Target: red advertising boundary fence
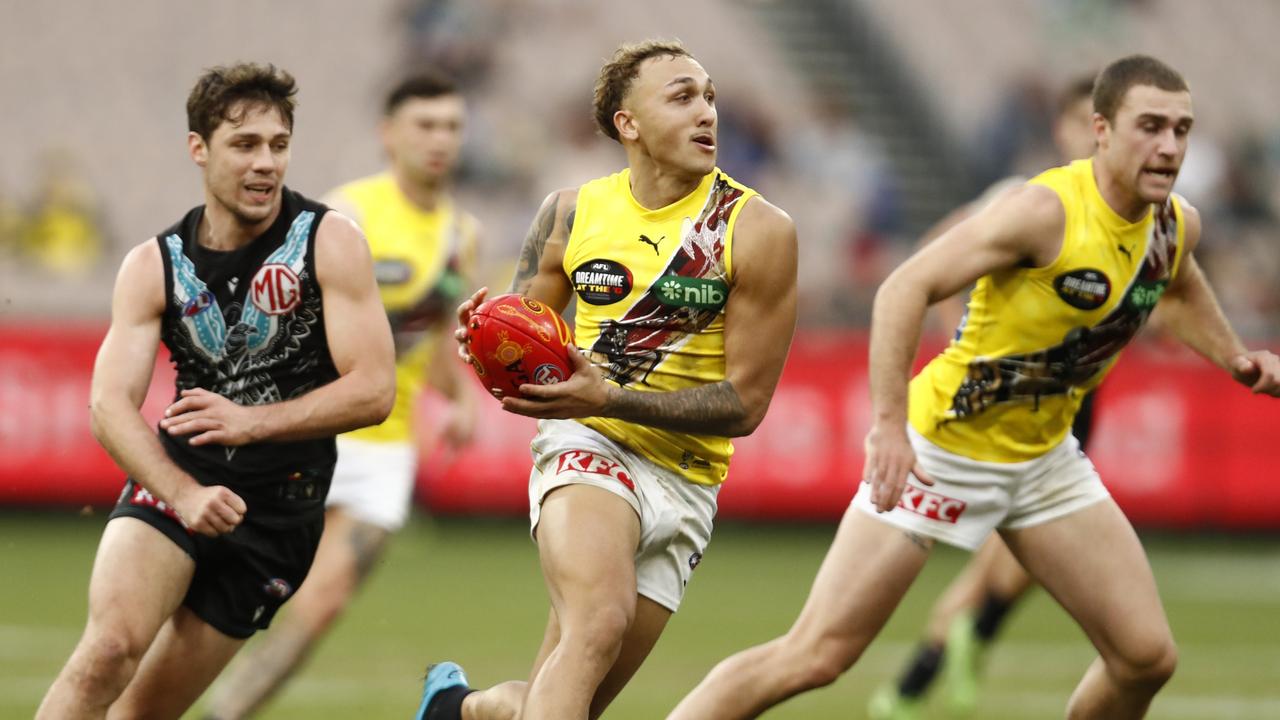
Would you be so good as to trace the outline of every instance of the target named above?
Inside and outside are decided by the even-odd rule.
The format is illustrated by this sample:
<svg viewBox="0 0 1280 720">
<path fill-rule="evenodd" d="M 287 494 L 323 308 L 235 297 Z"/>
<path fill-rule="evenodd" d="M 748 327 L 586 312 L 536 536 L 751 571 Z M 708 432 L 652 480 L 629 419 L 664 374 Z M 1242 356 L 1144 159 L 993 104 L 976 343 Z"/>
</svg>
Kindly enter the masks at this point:
<svg viewBox="0 0 1280 720">
<path fill-rule="evenodd" d="M 1138 346 L 1130 349 L 1100 393 L 1091 456 L 1114 496 L 1137 525 L 1187 528 L 1280 529 L 1280 449 L 1274 436 L 1280 427 L 1280 402 L 1252 396 L 1221 371 L 1177 348 Z M 722 517 L 785 519 L 835 519 L 844 511 L 862 467 L 862 441 L 869 420 L 865 336 L 813 334 L 798 337 L 767 418 L 753 436 L 738 440 L 728 483 L 720 496 Z M 122 475 L 90 434 L 86 407 L 93 361 L 102 327 L 50 328 L 0 325 L 0 503 L 31 505 L 107 505 L 121 488 Z M 438 455 L 423 464 L 418 483 L 419 496 L 436 512 L 522 514 L 527 510 L 526 485 L 530 462 L 527 443 L 533 432 L 533 421 L 501 412 L 496 403 L 483 401 L 478 443 L 452 456 Z M 162 350 L 144 413 L 154 420 L 172 396 L 172 371 Z M 430 399 L 421 408 L 425 428 L 440 404 Z"/>
</svg>

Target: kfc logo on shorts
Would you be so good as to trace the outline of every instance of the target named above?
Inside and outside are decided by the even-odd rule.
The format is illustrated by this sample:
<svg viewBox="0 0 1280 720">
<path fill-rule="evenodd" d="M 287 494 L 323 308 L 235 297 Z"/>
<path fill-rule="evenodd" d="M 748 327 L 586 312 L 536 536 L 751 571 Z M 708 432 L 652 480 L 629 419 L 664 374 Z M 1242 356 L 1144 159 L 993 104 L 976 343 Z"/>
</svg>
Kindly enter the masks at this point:
<svg viewBox="0 0 1280 720">
<path fill-rule="evenodd" d="M 591 452 L 578 450 L 563 452 L 558 459 L 556 473 L 558 475 L 568 472 L 600 475 L 610 477 L 617 480 L 634 492 L 635 485 L 622 465 Z"/>
<path fill-rule="evenodd" d="M 688 563 L 691 571 L 696 570 L 702 559 L 702 554 L 698 552 L 694 552 L 689 558 Z"/>
<path fill-rule="evenodd" d="M 933 520 L 955 524 L 967 506 L 965 502 L 919 488 L 909 484 L 905 488 L 897 507 Z"/>
<path fill-rule="evenodd" d="M 291 311 L 300 303 L 300 282 L 296 273 L 287 265 L 273 263 L 262 266 L 254 276 L 249 291 L 253 304 L 263 312 L 269 315 L 280 315 Z"/>
</svg>

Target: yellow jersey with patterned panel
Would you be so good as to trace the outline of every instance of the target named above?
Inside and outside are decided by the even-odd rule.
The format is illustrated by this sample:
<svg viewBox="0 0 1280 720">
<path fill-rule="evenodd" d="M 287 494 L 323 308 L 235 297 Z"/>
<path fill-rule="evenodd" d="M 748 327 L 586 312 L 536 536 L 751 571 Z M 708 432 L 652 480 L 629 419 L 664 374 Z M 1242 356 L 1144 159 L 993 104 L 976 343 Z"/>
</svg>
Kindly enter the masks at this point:
<svg viewBox="0 0 1280 720">
<path fill-rule="evenodd" d="M 981 461 L 1020 462 L 1041 456 L 1066 438 L 1083 396 L 1103 380 L 1125 345 L 1133 338 L 1178 270 L 1183 251 L 1185 230 L 1180 198 L 1172 196 L 1137 222 L 1129 222 L 1110 209 L 1097 188 L 1091 159 L 1046 171 L 1028 182 L 1052 189 L 1064 205 L 1066 221 L 1060 254 L 1050 265 L 1038 268 L 1007 268 L 978 280 L 956 338 L 910 382 L 909 423 L 931 442 L 953 453 Z"/>
<path fill-rule="evenodd" d="M 344 184 L 333 192 L 334 204 L 351 212 L 364 231 L 370 247 L 380 295 L 390 321 L 396 348 L 396 400 L 390 415 L 381 424 L 352 431 L 341 436 L 372 442 L 410 443 L 416 440 L 413 420 L 415 403 L 424 387 L 431 360 L 453 324 L 454 310 L 470 289 L 466 276 L 476 251 L 477 223 L 468 215 L 456 209 L 448 198 L 442 198 L 435 209 L 427 212 L 407 199 L 388 172 Z"/>
<path fill-rule="evenodd" d="M 648 210 L 636 202 L 630 190 L 629 169 L 581 186 L 563 265 L 577 296 L 575 332 L 577 343 L 611 383 L 635 391 L 672 391 L 720 382 L 725 379 L 724 310 L 732 285 L 731 247 L 738 214 L 756 192 L 736 182 L 717 168 L 705 177 L 694 192 L 662 209 Z M 733 444 L 725 437 L 670 431 L 610 418 L 586 418 L 579 421 L 696 484 L 715 485 L 725 480 Z"/>
</svg>

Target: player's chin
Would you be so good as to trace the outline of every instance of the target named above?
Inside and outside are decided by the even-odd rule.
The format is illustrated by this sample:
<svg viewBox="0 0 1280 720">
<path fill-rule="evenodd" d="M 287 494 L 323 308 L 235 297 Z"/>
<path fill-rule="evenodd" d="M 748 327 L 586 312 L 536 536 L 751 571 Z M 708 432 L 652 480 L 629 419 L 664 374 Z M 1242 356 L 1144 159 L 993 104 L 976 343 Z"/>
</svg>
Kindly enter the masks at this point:
<svg viewBox="0 0 1280 720">
<path fill-rule="evenodd" d="M 240 203 L 236 209 L 236 214 L 241 220 L 247 224 L 252 224 L 260 222 L 268 218 L 272 211 L 274 204 L 261 205 L 256 203 Z"/>
<path fill-rule="evenodd" d="M 1161 175 L 1144 173 L 1141 177 L 1138 186 L 1138 193 L 1144 202 L 1156 204 L 1164 203 L 1172 193 L 1175 178 Z"/>
<path fill-rule="evenodd" d="M 708 152 L 704 150 L 695 150 L 688 153 L 683 154 L 676 161 L 677 166 L 686 173 L 694 175 L 705 175 L 709 173 L 715 168 L 717 155 L 714 151 Z"/>
</svg>

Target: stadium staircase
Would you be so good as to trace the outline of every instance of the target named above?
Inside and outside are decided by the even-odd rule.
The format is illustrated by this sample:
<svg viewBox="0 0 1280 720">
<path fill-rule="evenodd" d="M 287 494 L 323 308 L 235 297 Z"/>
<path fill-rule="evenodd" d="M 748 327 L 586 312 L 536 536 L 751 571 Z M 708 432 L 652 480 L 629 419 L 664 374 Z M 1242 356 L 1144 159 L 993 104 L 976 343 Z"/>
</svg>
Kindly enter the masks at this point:
<svg viewBox="0 0 1280 720">
<path fill-rule="evenodd" d="M 904 235 L 914 238 L 950 210 L 976 194 L 967 178 L 966 158 L 915 79 L 909 75 L 891 43 L 879 32 L 868 12 L 853 0 L 810 0 L 806 2 L 757 2 L 747 4 L 763 28 L 775 37 L 795 69 L 813 85 L 812 89 L 882 144 L 895 173 Z"/>
</svg>

